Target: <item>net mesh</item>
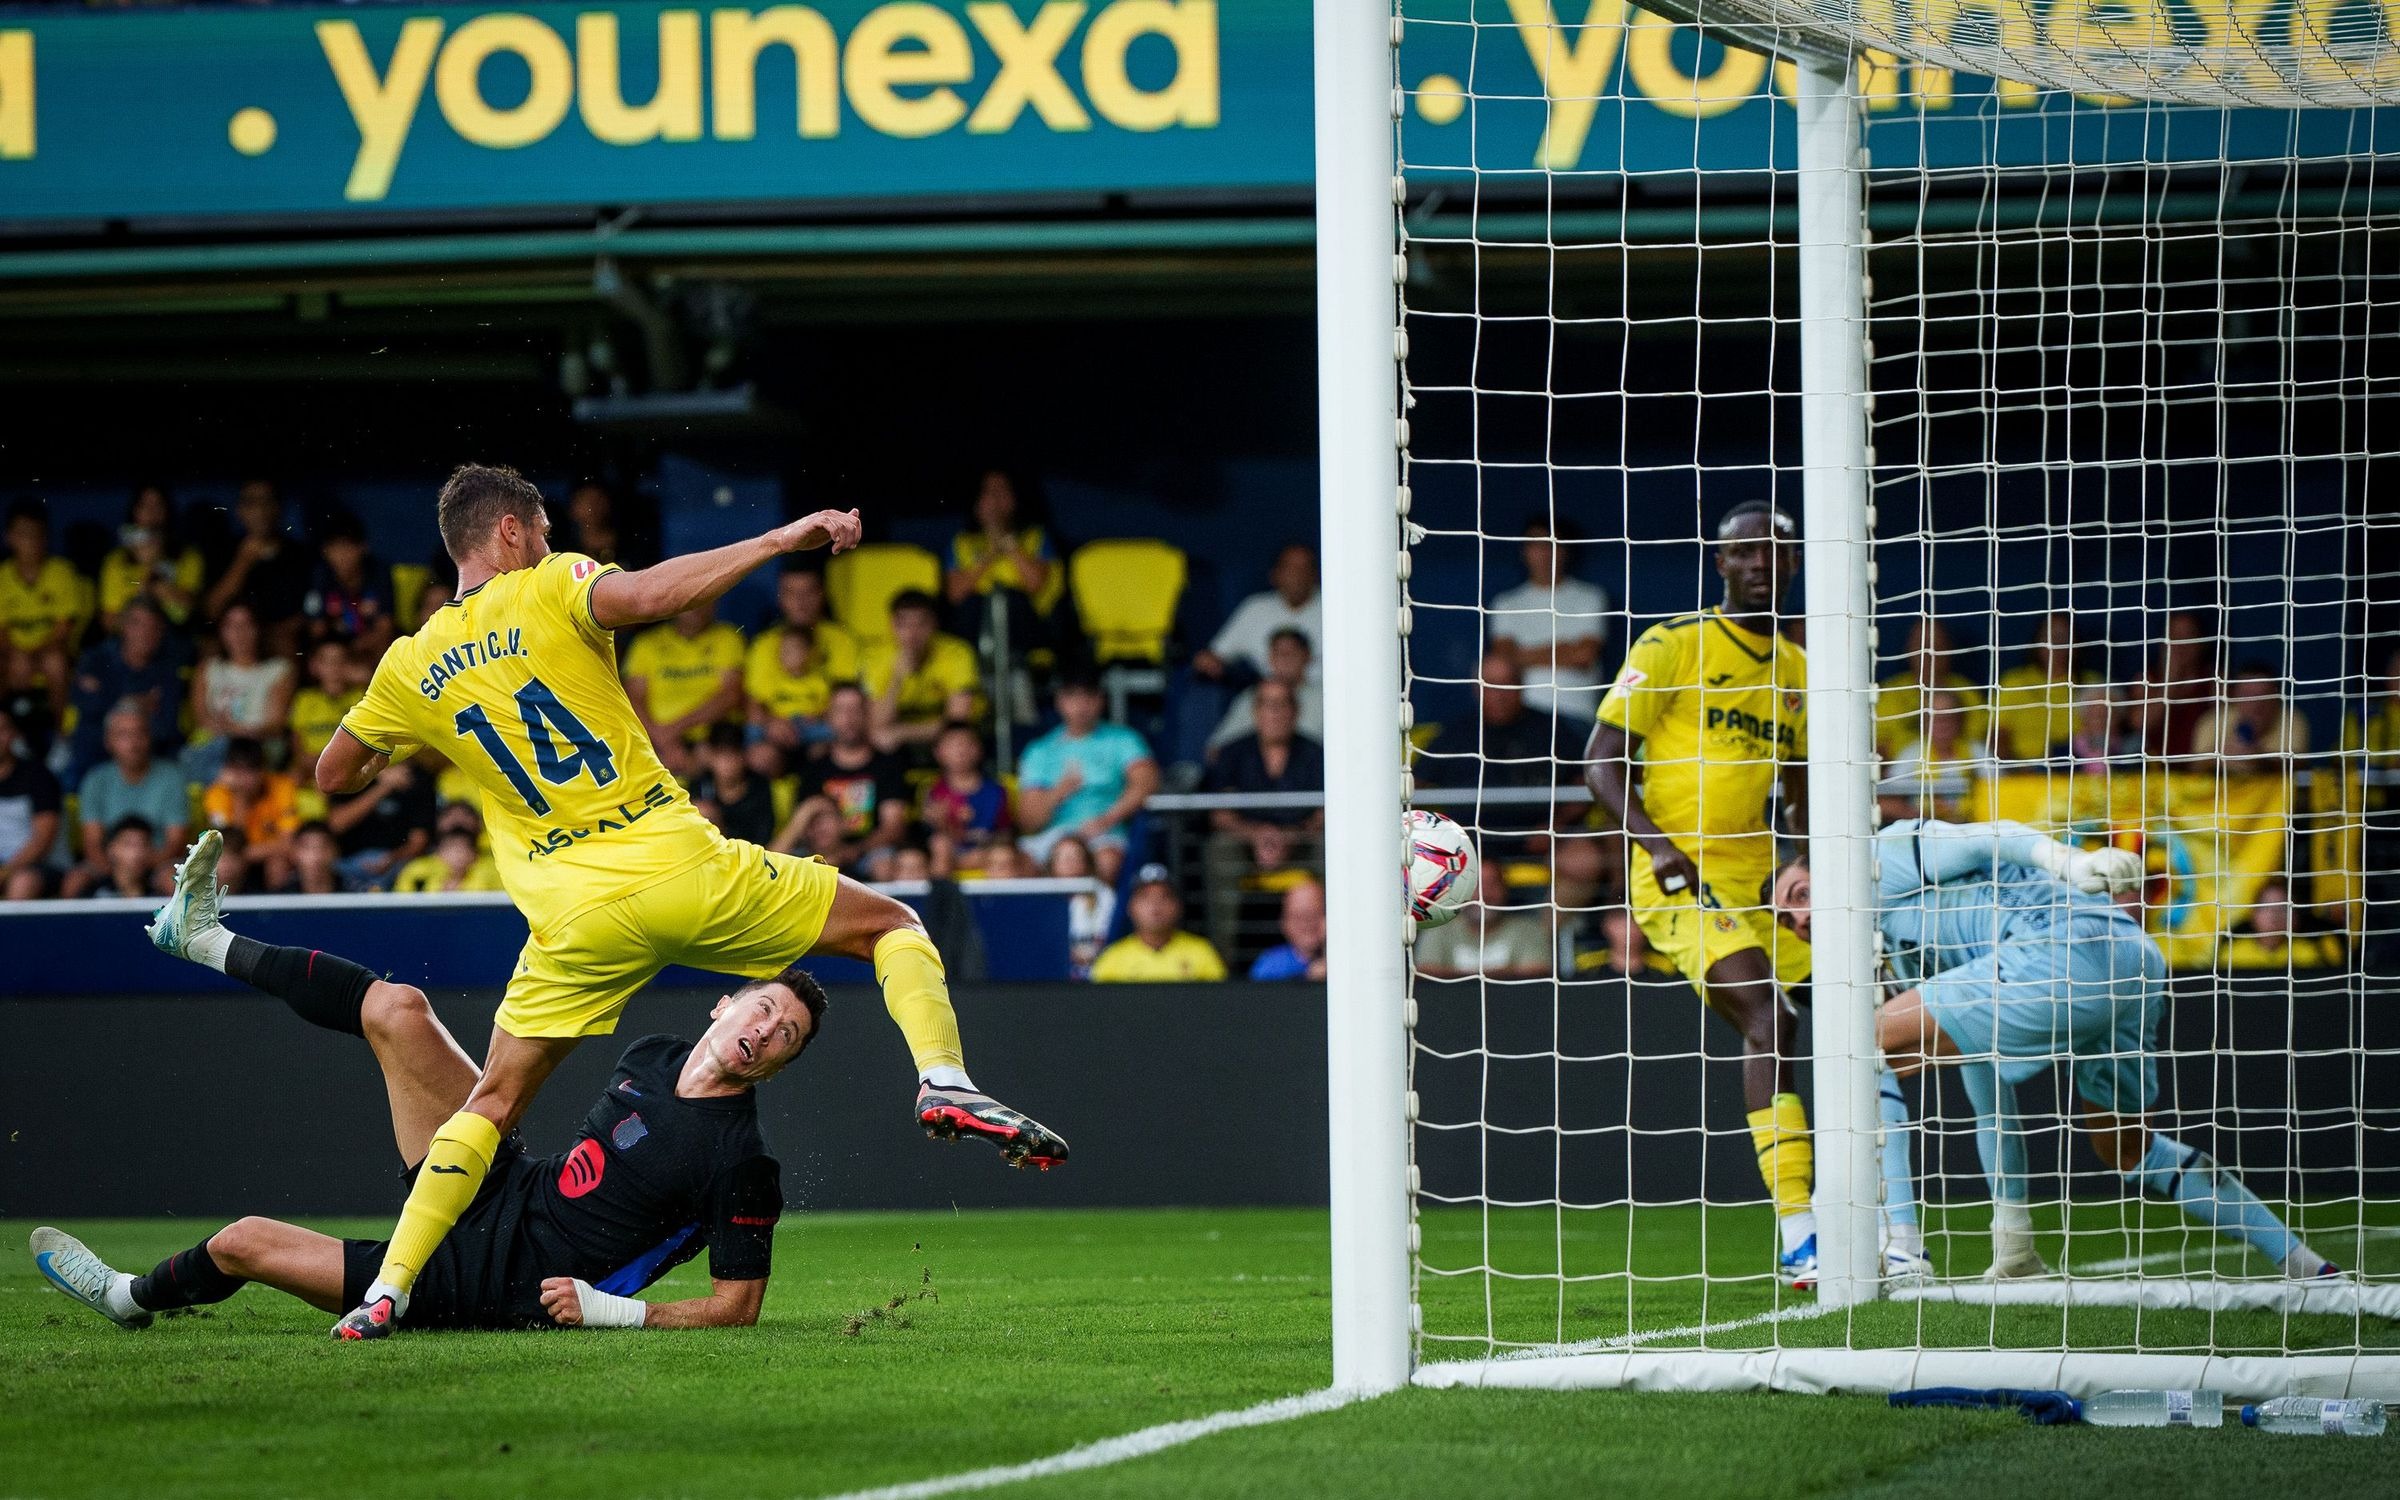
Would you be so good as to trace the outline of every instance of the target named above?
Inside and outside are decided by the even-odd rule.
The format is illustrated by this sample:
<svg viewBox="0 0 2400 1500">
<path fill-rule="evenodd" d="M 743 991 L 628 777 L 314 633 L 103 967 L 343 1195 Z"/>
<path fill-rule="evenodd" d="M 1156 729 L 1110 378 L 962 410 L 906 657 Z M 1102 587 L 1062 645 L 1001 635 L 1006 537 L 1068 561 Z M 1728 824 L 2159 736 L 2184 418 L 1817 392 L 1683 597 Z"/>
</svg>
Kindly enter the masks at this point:
<svg viewBox="0 0 2400 1500">
<path fill-rule="evenodd" d="M 1604 0 L 1401 0 L 1393 71 L 1401 181 L 1404 467 L 1413 533 L 1406 661 L 1416 799 L 1470 826 L 1488 871 L 1478 908 L 1415 944 L 1411 1073 L 1421 1359 L 1612 1349 L 2008 1349 L 2287 1356 L 2298 1350 L 2400 1353 L 2400 1219 L 2400 965 L 2389 931 L 2400 789 L 2400 523 L 2388 517 L 2400 290 L 2386 111 L 2228 106 L 2365 103 L 2391 91 L 2391 37 L 2370 7 L 2109 7 L 1707 8 L 1711 33 Z M 2112 1050 L 2153 1060 L 2156 1125 L 2355 1276 L 2339 1294 L 2292 1288 L 2222 1204 L 2198 1215 L 2157 1172 L 2147 1195 L 2071 1137 L 2077 1084 L 2066 1062 L 2030 1068 L 2008 1115 L 2040 1256 L 2070 1277 L 1992 1285 L 1993 1187 L 1955 1067 L 1907 1081 L 1904 1140 L 1933 1278 L 1834 1314 L 1777 1280 L 1778 1229 L 1747 1112 L 1760 1074 L 1680 971 L 1727 951 L 1644 912 L 1647 855 L 1584 791 L 1594 707 L 1644 633 L 1721 602 L 1715 528 L 1748 500 L 1801 515 L 1793 70 L 1720 36 L 1819 50 L 1829 39 L 1911 48 L 1916 62 L 1870 51 L 1851 74 L 1866 128 L 1877 754 L 1881 816 L 2020 821 L 2079 847 L 2129 849 L 2145 869 L 2136 913 L 2167 969 L 2155 1029 Z M 1758 854 L 1720 850 L 1701 926 L 1775 937 Z M 1703 775 L 1680 829 L 1770 826 L 1774 771 Z M 1621 768 L 1638 791 L 1670 772 L 1638 756 Z"/>
</svg>

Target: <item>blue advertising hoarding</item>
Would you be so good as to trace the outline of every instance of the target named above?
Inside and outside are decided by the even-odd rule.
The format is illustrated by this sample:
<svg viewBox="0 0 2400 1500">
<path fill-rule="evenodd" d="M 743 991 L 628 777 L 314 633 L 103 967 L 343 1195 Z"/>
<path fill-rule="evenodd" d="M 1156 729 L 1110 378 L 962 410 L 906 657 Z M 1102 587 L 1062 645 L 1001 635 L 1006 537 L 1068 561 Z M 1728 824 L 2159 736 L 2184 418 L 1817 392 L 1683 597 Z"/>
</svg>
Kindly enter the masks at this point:
<svg viewBox="0 0 2400 1500">
<path fill-rule="evenodd" d="M 1204 193 L 1242 200 L 1301 194 L 1310 185 L 1310 33 L 1306 0 L 822 0 L 757 8 L 660 4 L 208 9 L 99 13 L 0 12 L 0 223 L 281 216 L 702 203 L 882 203 Z M 1487 180 L 1758 169 L 1789 163 L 1788 71 L 1615 0 L 1437 0 L 1412 7 L 1399 65 L 1411 176 L 1473 171 Z M 1881 163 L 2212 160 L 2224 155 L 2373 152 L 2382 122 L 2366 113 L 2209 112 L 2077 111 L 2073 129 L 2056 128 L 2069 99 L 1920 68 L 1867 66 L 1861 73 Z"/>
</svg>

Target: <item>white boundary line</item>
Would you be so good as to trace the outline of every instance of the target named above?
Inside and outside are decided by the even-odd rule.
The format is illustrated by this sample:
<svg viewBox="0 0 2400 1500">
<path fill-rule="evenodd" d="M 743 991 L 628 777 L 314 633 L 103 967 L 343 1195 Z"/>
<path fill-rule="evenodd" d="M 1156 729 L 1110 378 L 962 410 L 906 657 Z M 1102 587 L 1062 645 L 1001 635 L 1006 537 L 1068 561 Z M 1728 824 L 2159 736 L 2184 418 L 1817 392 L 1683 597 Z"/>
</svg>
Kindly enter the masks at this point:
<svg viewBox="0 0 2400 1500">
<path fill-rule="evenodd" d="M 1333 1411 L 1371 1396 L 1360 1390 L 1324 1389 L 1191 1419 L 1154 1426 L 1075 1447 L 1041 1459 L 840 1494 L 825 1500 L 923 1500 L 1106 1466 L 1143 1457 L 1224 1432 L 1267 1425 Z M 1827 1311 L 1812 1304 L 1795 1304 L 1753 1316 L 1674 1329 L 1645 1331 L 1582 1345 L 1521 1351 L 1509 1357 L 1523 1358 L 1638 1345 L 1658 1340 L 1698 1336 L 1797 1318 L 1821 1316 Z"/>
<path fill-rule="evenodd" d="M 1324 1389 L 1191 1419 L 1159 1425 L 1082 1445 L 1041 1459 L 841 1494 L 827 1500 L 919 1500 L 1111 1465 L 1152 1454 L 1226 1431 L 1261 1426 L 1328 1412 L 1367 1398 L 1372 1393 L 1356 1390 Z"/>
</svg>

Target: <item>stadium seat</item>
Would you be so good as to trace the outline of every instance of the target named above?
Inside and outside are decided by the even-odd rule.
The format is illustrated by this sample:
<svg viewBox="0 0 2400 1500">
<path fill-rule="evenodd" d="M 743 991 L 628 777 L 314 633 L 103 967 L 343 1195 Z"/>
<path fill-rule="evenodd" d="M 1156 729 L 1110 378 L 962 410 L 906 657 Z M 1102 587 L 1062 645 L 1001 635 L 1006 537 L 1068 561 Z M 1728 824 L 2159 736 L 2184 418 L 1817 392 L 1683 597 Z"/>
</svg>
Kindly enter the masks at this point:
<svg viewBox="0 0 2400 1500">
<path fill-rule="evenodd" d="M 830 560 L 826 569 L 826 592 L 835 617 L 864 643 L 889 639 L 889 601 L 903 590 L 916 589 L 939 595 L 942 567 L 933 553 L 921 547 L 903 543 L 874 543 L 861 546 Z"/>
<path fill-rule="evenodd" d="M 424 564 L 394 563 L 391 567 L 397 628 L 405 633 L 416 616 L 417 609 L 431 576 L 431 569 Z"/>
<path fill-rule="evenodd" d="M 1183 550 L 1158 539 L 1128 538 L 1089 542 L 1075 552 L 1069 564 L 1069 581 L 1078 616 L 1103 674 L 1113 719 L 1125 719 L 1127 698 L 1134 693 L 1162 693 L 1167 685 L 1164 667 L 1168 641 L 1188 576 L 1188 560 Z"/>
</svg>

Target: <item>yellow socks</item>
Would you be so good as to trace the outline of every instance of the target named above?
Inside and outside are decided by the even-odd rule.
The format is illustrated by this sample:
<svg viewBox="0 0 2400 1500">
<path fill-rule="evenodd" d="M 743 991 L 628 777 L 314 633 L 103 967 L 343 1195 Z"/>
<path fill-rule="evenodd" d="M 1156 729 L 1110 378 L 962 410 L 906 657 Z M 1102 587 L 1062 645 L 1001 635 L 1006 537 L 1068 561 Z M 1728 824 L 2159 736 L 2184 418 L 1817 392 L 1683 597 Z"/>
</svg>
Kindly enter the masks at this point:
<svg viewBox="0 0 2400 1500">
<path fill-rule="evenodd" d="M 937 949 L 924 933 L 913 928 L 900 928 L 885 934 L 873 947 L 874 970 L 889 1012 L 905 1036 L 921 1076 L 941 1086 L 968 1088 L 955 1012 L 948 993 L 943 965 Z"/>
<path fill-rule="evenodd" d="M 475 1197 L 487 1177 L 500 1144 L 500 1131 L 487 1117 L 462 1110 L 443 1124 L 433 1137 L 391 1239 L 376 1279 L 377 1287 L 407 1293 L 427 1261 Z"/>
<path fill-rule="evenodd" d="M 1779 1217 L 1811 1211 L 1813 1187 L 1813 1148 L 1805 1108 L 1798 1094 L 1784 1093 L 1774 1095 L 1769 1108 L 1751 1112 L 1748 1117 L 1761 1176 L 1770 1189 Z"/>
</svg>

